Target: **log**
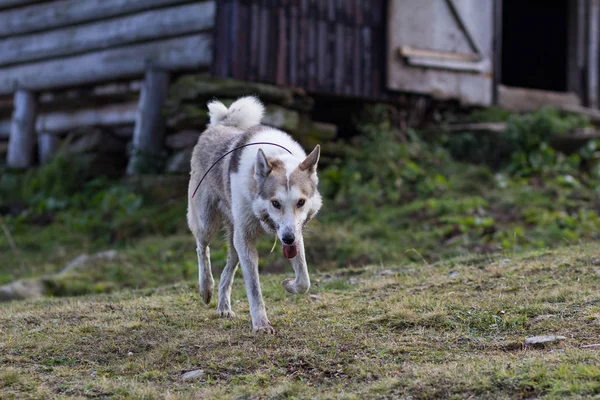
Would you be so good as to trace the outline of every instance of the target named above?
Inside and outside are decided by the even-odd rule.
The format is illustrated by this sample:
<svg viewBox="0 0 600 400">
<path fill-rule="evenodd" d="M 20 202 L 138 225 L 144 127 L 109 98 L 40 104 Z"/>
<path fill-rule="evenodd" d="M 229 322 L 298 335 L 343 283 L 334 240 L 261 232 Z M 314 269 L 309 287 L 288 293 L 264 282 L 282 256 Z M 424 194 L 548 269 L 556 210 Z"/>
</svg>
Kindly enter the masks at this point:
<svg viewBox="0 0 600 400">
<path fill-rule="evenodd" d="M 565 93 L 532 89 L 510 87 L 499 85 L 498 89 L 499 101 L 499 106 L 511 111 L 522 112 L 533 111 L 546 106 L 562 107 L 563 106 L 581 106 L 581 99 L 575 93 Z"/>
<path fill-rule="evenodd" d="M 58 2 L 55 1 L 7 11 L 0 14 L 0 37 L 18 35 L 70 25 L 81 24 L 87 22 L 101 20 L 156 8 L 185 3 L 185 0 L 67 0 Z M 3 0 L 14 2 L 18 0 Z"/>
<path fill-rule="evenodd" d="M 36 110 L 37 106 L 34 92 L 19 90 L 15 94 L 13 116 L 12 116 L 7 163 L 9 167 L 21 169 L 31 166 L 33 161 L 33 153 L 35 142 L 35 128 Z"/>
<path fill-rule="evenodd" d="M 199 69 L 209 67 L 212 60 L 212 35 L 208 33 L 201 33 L 188 36 L 128 46 L 59 59 L 40 62 L 19 66 L 0 68 L 0 95 L 13 92 L 16 86 L 23 87 L 33 91 L 46 90 L 72 86 L 100 83 L 118 79 L 133 78 L 141 76 L 149 66 L 169 70 Z"/>
<path fill-rule="evenodd" d="M 69 55 L 160 38 L 179 36 L 209 29 L 214 25 L 215 6 L 214 2 L 188 4 L 171 8 L 148 11 L 133 15 L 90 24 L 64 28 L 59 30 L 9 38 L 0 42 L 0 66 L 12 65 Z"/>
<path fill-rule="evenodd" d="M 590 121 L 597 124 L 600 123 L 600 110 L 596 109 L 588 108 L 576 105 L 563 105 L 556 107 L 560 110 L 567 113 L 577 114 L 589 118 Z"/>
<path fill-rule="evenodd" d="M 482 132 L 499 133 L 503 133 L 506 129 L 506 123 L 501 122 L 497 123 L 476 123 L 454 124 L 447 126 L 448 131 L 453 132 L 467 131 L 474 132 Z"/>
<path fill-rule="evenodd" d="M 37 3 L 43 2 L 49 0 L 0 0 L 0 10 L 2 10 L 15 7 L 21 7 L 32 4 Z"/>
<path fill-rule="evenodd" d="M 160 153 L 163 149 L 165 124 L 162 114 L 162 109 L 167 97 L 169 82 L 169 74 L 166 70 L 151 69 L 146 74 L 140 98 L 138 110 L 136 118 L 133 141 L 133 150 L 127 170 L 128 175 L 133 175 L 145 172 L 146 167 L 144 159 L 146 155 L 152 156 Z"/>
<path fill-rule="evenodd" d="M 131 125 L 134 123 L 137 109 L 137 103 L 135 102 L 120 104 L 114 104 L 101 107 L 88 108 L 65 111 L 58 111 L 46 113 L 41 113 L 38 117 L 36 123 L 36 131 L 55 134 L 61 134 L 77 128 L 82 128 L 95 126 L 104 127 L 117 127 L 125 125 Z M 10 121 L 0 121 L 0 138 L 8 138 L 10 130 Z"/>
<path fill-rule="evenodd" d="M 47 132 L 40 132 L 38 135 L 38 158 L 41 165 L 48 163 L 52 157 L 58 150 L 60 142 L 59 138 L 55 135 Z"/>
</svg>

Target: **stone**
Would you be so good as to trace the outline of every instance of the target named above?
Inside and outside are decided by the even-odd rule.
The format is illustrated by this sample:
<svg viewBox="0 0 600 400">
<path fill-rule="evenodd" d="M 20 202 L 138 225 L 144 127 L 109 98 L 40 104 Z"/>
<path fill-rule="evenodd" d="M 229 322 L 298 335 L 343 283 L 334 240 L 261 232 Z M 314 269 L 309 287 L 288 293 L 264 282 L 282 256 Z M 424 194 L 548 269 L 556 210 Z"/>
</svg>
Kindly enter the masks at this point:
<svg viewBox="0 0 600 400">
<path fill-rule="evenodd" d="M 449 278 L 454 279 L 458 278 L 460 276 L 459 272 L 455 271 L 451 272 L 448 276 Z"/>
<path fill-rule="evenodd" d="M 192 148 L 187 148 L 175 153 L 171 156 L 167 162 L 166 172 L 173 174 L 189 174 L 191 170 L 190 162 L 193 150 Z"/>
<path fill-rule="evenodd" d="M 189 129 L 187 129 L 171 135 L 168 135 L 165 140 L 165 145 L 170 149 L 175 150 L 179 150 L 188 147 L 193 147 L 197 143 L 198 139 L 201 134 L 201 131 Z"/>
<path fill-rule="evenodd" d="M 84 267 L 90 263 L 100 261 L 107 262 L 111 262 L 115 261 L 119 259 L 119 253 L 115 250 L 108 250 L 102 252 L 96 253 L 92 255 L 82 254 L 74 259 L 68 264 L 67 264 L 59 274 L 64 274 L 77 269 Z"/>
<path fill-rule="evenodd" d="M 78 137 L 72 144 L 68 146 L 67 151 L 74 153 L 92 153 L 115 154 L 113 153 L 125 154 L 126 150 L 126 144 L 109 133 L 100 129 L 94 129 Z"/>
<path fill-rule="evenodd" d="M 548 343 L 558 342 L 566 339 L 566 337 L 564 336 L 554 336 L 548 335 L 550 336 L 538 336 L 527 338 L 524 343 L 526 345 L 537 346 L 544 345 Z"/>
<path fill-rule="evenodd" d="M 204 371 L 202 369 L 198 369 L 198 370 L 189 371 L 183 374 L 182 377 L 183 380 L 195 380 L 204 375 Z"/>
<path fill-rule="evenodd" d="M 45 286 L 43 281 L 39 279 L 31 280 L 16 281 L 12 283 L 0 286 L 0 302 L 4 302 L 7 301 L 41 297 L 45 291 Z"/>
<path fill-rule="evenodd" d="M 379 276 L 388 276 L 395 275 L 395 272 L 391 270 L 387 269 L 385 270 L 383 270 L 378 273 Z"/>
<path fill-rule="evenodd" d="M 287 132 L 297 132 L 300 126 L 300 114 L 296 111 L 279 106 L 273 105 L 267 105 L 265 115 L 262 121 L 263 124 L 275 127 L 283 130 Z"/>
</svg>

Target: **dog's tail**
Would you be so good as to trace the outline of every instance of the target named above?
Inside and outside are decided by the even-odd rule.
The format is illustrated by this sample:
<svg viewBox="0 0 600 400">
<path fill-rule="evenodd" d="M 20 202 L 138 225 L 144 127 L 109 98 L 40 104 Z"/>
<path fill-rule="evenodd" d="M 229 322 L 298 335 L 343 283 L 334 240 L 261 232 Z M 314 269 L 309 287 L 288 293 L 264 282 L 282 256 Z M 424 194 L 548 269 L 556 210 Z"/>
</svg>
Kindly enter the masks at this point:
<svg viewBox="0 0 600 400">
<path fill-rule="evenodd" d="M 221 125 L 239 128 L 244 130 L 261 123 L 265 110 L 263 105 L 256 97 L 250 96 L 238 98 L 228 109 L 224 104 L 217 100 L 213 100 L 207 104 L 209 111 L 210 121 L 209 125 L 214 126 Z"/>
</svg>

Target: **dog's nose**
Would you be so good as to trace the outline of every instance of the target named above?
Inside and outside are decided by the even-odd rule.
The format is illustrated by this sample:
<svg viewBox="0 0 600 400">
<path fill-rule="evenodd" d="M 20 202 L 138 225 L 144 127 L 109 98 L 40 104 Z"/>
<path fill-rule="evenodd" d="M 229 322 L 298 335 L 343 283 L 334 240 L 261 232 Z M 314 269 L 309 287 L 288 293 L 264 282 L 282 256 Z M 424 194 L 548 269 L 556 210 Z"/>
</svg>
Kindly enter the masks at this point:
<svg viewBox="0 0 600 400">
<path fill-rule="evenodd" d="M 295 240 L 295 236 L 292 234 L 285 234 L 282 238 L 283 243 L 287 245 L 289 245 L 293 244 Z"/>
</svg>

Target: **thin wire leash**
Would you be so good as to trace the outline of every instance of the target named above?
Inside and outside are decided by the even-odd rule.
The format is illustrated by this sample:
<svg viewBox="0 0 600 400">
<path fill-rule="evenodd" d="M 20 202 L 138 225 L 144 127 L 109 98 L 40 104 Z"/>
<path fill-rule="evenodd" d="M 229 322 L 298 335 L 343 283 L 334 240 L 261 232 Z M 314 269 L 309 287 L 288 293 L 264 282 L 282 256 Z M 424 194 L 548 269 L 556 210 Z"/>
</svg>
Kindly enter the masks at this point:
<svg viewBox="0 0 600 400">
<path fill-rule="evenodd" d="M 293 153 L 285 147 L 275 143 L 267 142 L 254 142 L 256 143 L 251 143 L 240 146 L 233 149 L 229 151 L 223 155 L 216 161 L 212 164 L 210 168 L 206 171 L 201 179 L 198 184 L 191 197 L 192 197 L 193 199 L 201 184 L 208 174 L 213 168 L 218 163 L 224 158 L 228 155 L 236 151 L 249 146 L 258 145 L 272 145 L 286 150 L 289 154 L 293 155 Z"/>
</svg>

